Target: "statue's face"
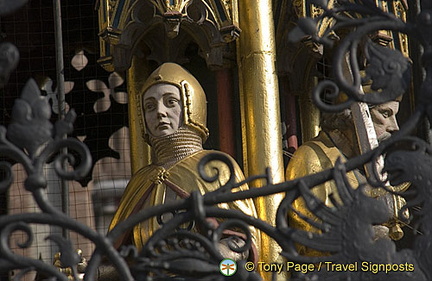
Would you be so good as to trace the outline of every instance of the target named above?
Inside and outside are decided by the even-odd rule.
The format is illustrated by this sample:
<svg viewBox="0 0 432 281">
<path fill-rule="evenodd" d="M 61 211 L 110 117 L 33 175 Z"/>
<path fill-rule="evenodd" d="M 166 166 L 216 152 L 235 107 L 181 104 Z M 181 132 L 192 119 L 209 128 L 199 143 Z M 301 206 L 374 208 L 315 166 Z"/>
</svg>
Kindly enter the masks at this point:
<svg viewBox="0 0 432 281">
<path fill-rule="evenodd" d="M 392 133 L 399 130 L 398 123 L 396 119 L 396 115 L 399 110 L 399 101 L 391 101 L 386 103 L 372 107 L 370 110 L 371 115 L 375 130 L 377 135 L 378 141 L 382 141 L 390 137 Z"/>
<path fill-rule="evenodd" d="M 175 85 L 160 83 L 162 84 L 156 84 L 150 87 L 145 93 L 143 97 L 143 106 L 145 119 L 148 132 L 155 137 L 160 137 L 169 135 L 177 131 L 180 126 L 182 110 L 180 91 Z"/>
</svg>

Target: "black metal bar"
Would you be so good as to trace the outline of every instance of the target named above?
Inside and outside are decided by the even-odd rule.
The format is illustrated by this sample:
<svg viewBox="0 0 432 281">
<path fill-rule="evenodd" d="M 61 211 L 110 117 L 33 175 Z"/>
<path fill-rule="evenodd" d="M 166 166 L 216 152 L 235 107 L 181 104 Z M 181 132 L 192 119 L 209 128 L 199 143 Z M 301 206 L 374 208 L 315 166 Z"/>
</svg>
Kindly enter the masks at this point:
<svg viewBox="0 0 432 281">
<path fill-rule="evenodd" d="M 64 69 L 63 50 L 62 27 L 61 4 L 61 0 L 53 0 L 54 10 L 55 35 L 56 49 L 56 57 L 57 79 L 57 93 L 58 97 L 59 119 L 60 120 L 64 119 L 66 112 L 65 113 L 66 108 L 64 82 Z M 67 215 L 69 215 L 69 187 L 67 181 L 64 179 L 60 179 L 62 211 Z M 62 228 L 63 237 L 69 238 L 69 233 L 67 229 Z M 67 150 L 66 147 L 63 151 L 63 153 L 67 154 Z M 66 138 L 65 134 L 62 138 Z"/>
</svg>

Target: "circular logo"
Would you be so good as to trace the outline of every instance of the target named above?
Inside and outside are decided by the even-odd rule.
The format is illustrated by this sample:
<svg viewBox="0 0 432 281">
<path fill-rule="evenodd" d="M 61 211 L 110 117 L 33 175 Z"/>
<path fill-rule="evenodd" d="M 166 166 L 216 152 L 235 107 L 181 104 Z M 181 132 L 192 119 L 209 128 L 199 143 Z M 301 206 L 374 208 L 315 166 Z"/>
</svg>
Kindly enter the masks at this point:
<svg viewBox="0 0 432 281">
<path fill-rule="evenodd" d="M 220 262 L 219 267 L 221 274 L 225 276 L 231 276 L 235 274 L 237 270 L 237 265 L 235 261 L 231 259 L 225 259 Z"/>
</svg>

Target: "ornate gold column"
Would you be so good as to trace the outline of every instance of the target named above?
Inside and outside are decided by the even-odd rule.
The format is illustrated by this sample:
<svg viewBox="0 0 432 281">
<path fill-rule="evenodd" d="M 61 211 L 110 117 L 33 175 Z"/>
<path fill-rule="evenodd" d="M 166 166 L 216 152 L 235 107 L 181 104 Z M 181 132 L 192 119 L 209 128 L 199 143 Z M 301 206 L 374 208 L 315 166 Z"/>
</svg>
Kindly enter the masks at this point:
<svg viewBox="0 0 432 281">
<path fill-rule="evenodd" d="M 238 57 L 242 122 L 243 144 L 243 156 L 245 160 L 245 172 L 247 176 L 263 174 L 266 167 L 270 167 L 272 177 L 274 182 L 282 182 L 284 178 L 284 169 L 282 155 L 282 143 L 278 84 L 275 62 L 275 41 L 271 0 L 247 0 L 239 2 L 239 24 L 242 31 L 239 41 Z M 259 217 L 268 222 L 274 224 L 276 209 L 282 199 L 282 193 L 275 196 L 255 199 Z M 267 236 L 263 234 L 260 261 L 267 262 L 283 262 L 279 254 L 282 249 Z M 271 274 L 263 274 L 264 280 L 271 280 Z M 278 275 L 277 280 L 287 279 L 282 275 Z"/>
<path fill-rule="evenodd" d="M 141 135 L 142 133 L 139 124 L 140 124 L 137 113 L 137 103 L 142 101 L 136 101 L 136 93 L 141 90 L 142 85 L 149 75 L 151 71 L 147 63 L 141 59 L 134 56 L 132 60 L 132 64 L 127 73 L 128 91 L 129 121 L 130 146 L 131 160 L 131 172 L 133 174 L 141 168 L 150 164 L 151 162 L 151 147 L 146 143 Z"/>
</svg>

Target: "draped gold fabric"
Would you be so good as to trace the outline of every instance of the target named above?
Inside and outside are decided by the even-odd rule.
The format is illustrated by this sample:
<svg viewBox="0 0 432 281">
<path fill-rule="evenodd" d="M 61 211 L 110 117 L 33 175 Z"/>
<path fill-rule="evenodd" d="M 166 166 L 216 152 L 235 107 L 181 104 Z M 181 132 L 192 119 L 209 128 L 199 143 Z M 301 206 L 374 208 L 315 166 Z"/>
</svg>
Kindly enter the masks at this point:
<svg viewBox="0 0 432 281">
<path fill-rule="evenodd" d="M 341 151 L 336 147 L 326 133 L 322 132 L 311 141 L 307 142 L 298 148 L 288 165 L 285 179 L 289 180 L 317 173 L 327 169 L 333 168 L 336 161 L 340 156 L 344 162 L 346 160 Z M 334 181 L 328 181 L 315 187 L 311 190 L 313 194 L 327 206 L 332 206 L 330 199 L 331 194 L 336 200 L 340 201 L 336 186 Z M 295 228 L 313 232 L 319 231 L 303 220 L 297 214 L 290 212 L 290 225 Z M 304 215 L 318 222 L 318 219 L 307 208 L 303 198 L 299 198 L 293 202 L 293 207 Z M 359 184 L 358 176 L 352 171 L 346 174 L 349 182 L 355 189 Z M 321 255 L 323 254 L 310 249 L 306 249 L 304 246 L 298 245 L 299 254 L 306 255 Z"/>
<path fill-rule="evenodd" d="M 202 150 L 186 157 L 170 167 L 166 169 L 161 166 L 155 165 L 150 165 L 140 170 L 133 176 L 126 189 L 122 198 L 118 209 L 113 219 L 109 228 L 111 230 L 120 222 L 126 219 L 132 214 L 140 210 L 164 203 L 168 201 L 183 197 L 187 197 L 192 191 L 197 190 L 202 194 L 215 190 L 227 182 L 229 178 L 229 171 L 227 166 L 220 161 L 212 161 L 206 166 L 206 170 L 210 173 L 215 173 L 216 168 L 219 172 L 219 177 L 217 181 L 212 183 L 205 182 L 198 174 L 197 170 L 197 166 L 202 157 L 210 153 L 222 153 L 216 151 Z M 160 226 L 156 218 L 152 218 L 149 220 L 145 221 L 134 227 L 132 233 L 129 233 L 129 237 L 124 237 L 122 242 L 129 240 L 140 250 L 148 239 Z M 219 205 L 220 208 L 239 210 L 248 215 L 256 217 L 256 211 L 252 200 L 248 199 Z M 244 179 L 243 173 L 234 160 L 230 158 L 235 168 L 235 175 L 236 181 L 240 181 Z M 260 236 L 256 229 L 251 227 L 253 242 L 258 250 L 260 246 Z M 247 186 L 241 186 L 237 191 L 247 188 Z M 170 193 L 176 195 L 170 198 Z M 179 186 L 181 190 L 175 189 Z"/>
</svg>

